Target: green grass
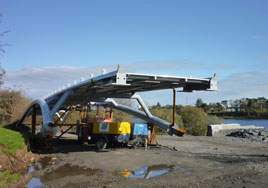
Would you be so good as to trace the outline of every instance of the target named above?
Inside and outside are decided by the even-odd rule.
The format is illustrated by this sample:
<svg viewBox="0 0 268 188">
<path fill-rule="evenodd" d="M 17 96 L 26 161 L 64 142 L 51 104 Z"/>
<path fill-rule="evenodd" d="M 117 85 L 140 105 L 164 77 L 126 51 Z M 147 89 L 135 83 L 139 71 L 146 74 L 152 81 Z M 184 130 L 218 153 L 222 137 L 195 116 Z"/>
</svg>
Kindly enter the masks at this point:
<svg viewBox="0 0 268 188">
<path fill-rule="evenodd" d="M 19 180 L 21 176 L 19 174 L 13 173 L 15 174 L 10 174 L 10 172 L 6 171 L 2 172 L 0 172 L 0 187 L 6 187 L 9 183 L 13 183 L 18 181 Z"/>
<path fill-rule="evenodd" d="M 0 145 L 4 147 L 5 148 L 1 151 L 7 155 L 15 155 L 17 150 L 19 149 L 23 149 L 25 145 L 24 143 L 24 139 L 22 134 L 18 132 L 3 128 L 4 127 L 0 127 Z"/>
</svg>

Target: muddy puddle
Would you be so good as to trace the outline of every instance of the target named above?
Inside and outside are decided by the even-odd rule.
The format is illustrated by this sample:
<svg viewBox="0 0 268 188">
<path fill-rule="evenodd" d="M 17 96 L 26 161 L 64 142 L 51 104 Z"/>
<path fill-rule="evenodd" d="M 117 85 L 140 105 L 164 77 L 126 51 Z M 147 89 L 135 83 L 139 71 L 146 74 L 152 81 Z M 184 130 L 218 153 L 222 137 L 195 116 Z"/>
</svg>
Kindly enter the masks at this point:
<svg viewBox="0 0 268 188">
<path fill-rule="evenodd" d="M 32 177 L 28 184 L 24 186 L 29 188 L 38 187 L 42 187 L 46 185 L 49 182 L 68 176 L 83 175 L 90 176 L 98 173 L 101 170 L 95 169 L 87 168 L 76 166 L 72 166 L 69 164 L 65 164 L 57 168 L 53 169 L 50 167 L 55 163 L 50 159 L 52 158 L 43 158 L 37 163 L 32 164 L 28 171 L 28 174 L 32 174 Z M 42 173 L 37 173 L 40 172 Z"/>
<path fill-rule="evenodd" d="M 120 175 L 129 178 L 136 178 L 149 179 L 154 177 L 163 175 L 171 172 L 181 170 L 179 171 L 184 171 L 184 168 L 180 167 L 182 166 L 169 165 L 162 164 L 158 165 L 148 166 L 135 170 L 131 171 L 126 170 L 119 172 Z"/>
<path fill-rule="evenodd" d="M 174 171 L 180 171 L 184 172 L 185 175 L 192 175 L 192 171 L 185 171 L 185 169 L 183 167 L 174 165 L 169 165 L 162 164 L 158 165 L 148 166 L 138 169 L 132 171 L 126 170 L 119 172 L 119 176 L 120 175 L 127 178 L 134 178 L 139 179 L 137 178 L 148 179 L 153 178 L 157 176 L 160 176 L 165 174 L 170 173 Z M 224 166 L 218 166 L 215 168 L 220 169 L 224 169 Z"/>
</svg>

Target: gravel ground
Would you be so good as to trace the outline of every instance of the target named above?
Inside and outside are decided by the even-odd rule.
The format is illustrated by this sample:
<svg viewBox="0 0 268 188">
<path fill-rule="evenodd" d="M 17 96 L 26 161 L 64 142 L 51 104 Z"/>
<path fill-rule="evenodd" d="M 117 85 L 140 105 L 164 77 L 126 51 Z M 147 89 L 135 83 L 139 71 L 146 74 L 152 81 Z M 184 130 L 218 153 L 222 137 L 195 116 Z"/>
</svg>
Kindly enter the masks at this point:
<svg viewBox="0 0 268 188">
<path fill-rule="evenodd" d="M 155 147 L 149 147 L 147 151 L 141 147 L 137 149 L 127 148 L 112 148 L 102 151 L 97 151 L 93 145 L 79 145 L 73 135 L 67 135 L 63 139 L 56 141 L 54 150 L 50 151 L 50 155 L 53 161 L 43 168 L 32 173 L 31 175 L 40 179 L 45 187 L 113 187 L 268 187 L 268 146 L 267 142 L 256 142 L 241 138 L 229 137 L 201 137 L 187 136 L 183 137 L 167 136 L 158 136 L 157 138 L 161 146 Z"/>
</svg>

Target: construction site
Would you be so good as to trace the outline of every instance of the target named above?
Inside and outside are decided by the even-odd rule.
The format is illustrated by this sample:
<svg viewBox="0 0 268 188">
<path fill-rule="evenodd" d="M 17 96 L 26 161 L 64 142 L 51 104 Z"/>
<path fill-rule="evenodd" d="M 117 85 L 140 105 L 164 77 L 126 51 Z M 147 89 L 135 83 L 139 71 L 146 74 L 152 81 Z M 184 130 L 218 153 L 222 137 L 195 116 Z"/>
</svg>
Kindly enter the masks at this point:
<svg viewBox="0 0 268 188">
<path fill-rule="evenodd" d="M 91 141 L 95 143 L 98 149 L 105 149 L 108 143 L 120 143 L 127 144 L 131 139 L 135 142 L 141 142 L 146 146 L 148 141 L 151 144 L 157 144 L 154 131 L 154 126 L 161 128 L 170 135 L 183 136 L 185 131 L 181 129 L 175 124 L 176 108 L 176 98 L 177 88 L 181 89 L 180 92 L 191 92 L 200 90 L 207 91 L 213 91 L 217 90 L 218 83 L 216 73 L 213 77 L 205 79 L 186 77 L 179 77 L 163 75 L 156 75 L 129 73 L 125 72 L 119 64 L 116 71 L 108 73 L 95 77 L 92 74 L 90 79 L 86 80 L 81 79 L 80 83 L 69 84 L 49 94 L 41 99 L 34 100 L 28 108 L 21 119 L 17 124 L 17 128 L 21 125 L 26 117 L 32 116 L 31 132 L 34 136 L 36 133 L 36 118 L 39 114 L 42 118 L 40 133 L 44 139 L 44 144 L 46 148 L 52 147 L 52 141 L 58 131 L 58 127 L 61 127 L 61 134 L 56 138 L 59 138 L 76 125 L 76 133 L 80 143 Z M 142 99 L 138 93 L 166 89 L 173 89 L 173 122 L 168 122 L 152 115 Z M 113 122 L 113 108 L 132 115 L 140 119 L 140 121 L 145 123 L 138 123 L 130 125 L 130 122 Z M 130 107 L 117 103 L 114 99 L 129 99 L 136 100 L 139 107 L 135 108 Z M 74 111 L 80 111 L 80 117 L 75 124 L 66 124 L 65 122 Z M 67 126 L 69 128 L 62 128 Z"/>
<path fill-rule="evenodd" d="M 217 74 L 210 78 L 199 78 L 126 73 L 120 65 L 116 71 L 97 76 L 91 75 L 91 78 L 59 89 L 40 99 L 34 100 L 16 126 L 21 127 L 25 118 L 31 117 L 30 131 L 32 135 L 39 135 L 42 139 L 42 148 L 34 151 L 44 157 L 33 159 L 25 179 L 25 187 L 257 187 L 267 187 L 268 162 L 267 158 L 268 148 L 264 142 L 254 142 L 250 140 L 223 136 L 190 136 L 175 123 L 176 117 L 176 92 L 206 91 L 216 91 L 218 87 Z M 169 122 L 152 115 L 150 111 L 138 93 L 164 89 L 169 89 L 173 94 L 173 121 Z M 134 122 L 114 122 L 113 117 L 114 109 L 130 114 L 138 119 Z M 135 108 L 118 103 L 115 99 L 130 99 L 138 102 Z M 72 113 L 79 113 L 79 118 L 72 125 L 65 122 Z M 160 136 L 155 134 L 155 126 L 163 130 L 168 134 Z M 41 123 L 37 124 L 37 117 L 41 117 Z"/>
</svg>

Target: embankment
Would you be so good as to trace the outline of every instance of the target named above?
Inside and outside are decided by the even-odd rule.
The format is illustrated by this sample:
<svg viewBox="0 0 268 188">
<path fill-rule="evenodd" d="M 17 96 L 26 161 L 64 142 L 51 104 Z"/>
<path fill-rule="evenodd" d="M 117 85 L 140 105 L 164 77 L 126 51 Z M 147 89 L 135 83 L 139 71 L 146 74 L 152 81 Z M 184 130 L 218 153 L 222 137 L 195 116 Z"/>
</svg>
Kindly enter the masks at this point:
<svg viewBox="0 0 268 188">
<path fill-rule="evenodd" d="M 24 135 L 19 132 L 0 127 L 0 183 L 0 187 L 16 187 L 21 184 L 24 184 L 24 175 L 27 171 L 28 167 L 32 158 L 38 158 L 38 155 L 34 154 L 31 152 L 27 150 L 27 146 L 28 138 Z"/>
</svg>

